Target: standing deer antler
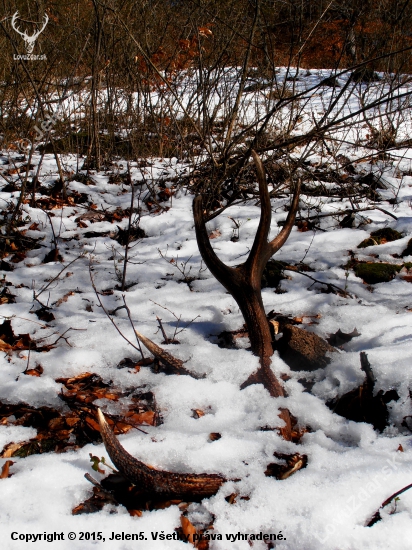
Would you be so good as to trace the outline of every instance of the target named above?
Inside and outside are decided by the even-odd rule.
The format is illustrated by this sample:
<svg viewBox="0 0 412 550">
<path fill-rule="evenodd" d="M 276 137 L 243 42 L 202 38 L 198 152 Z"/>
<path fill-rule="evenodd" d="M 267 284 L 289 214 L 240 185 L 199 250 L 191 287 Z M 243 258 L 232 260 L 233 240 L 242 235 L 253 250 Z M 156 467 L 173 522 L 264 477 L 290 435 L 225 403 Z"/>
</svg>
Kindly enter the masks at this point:
<svg viewBox="0 0 412 550">
<path fill-rule="evenodd" d="M 279 234 L 268 243 L 268 238 L 271 222 L 271 206 L 262 161 L 256 153 L 252 151 L 257 173 L 261 206 L 261 214 L 260 221 L 251 251 L 246 262 L 236 267 L 227 266 L 218 258 L 212 247 L 208 236 L 204 217 L 202 196 L 198 196 L 194 199 L 193 208 L 196 236 L 200 253 L 209 270 L 235 299 L 245 319 L 249 334 L 252 351 L 260 357 L 260 368 L 241 387 L 245 387 L 251 383 L 263 383 L 271 395 L 276 397 L 285 395 L 283 387 L 270 368 L 271 358 L 273 354 L 272 339 L 261 296 L 261 282 L 263 271 L 270 257 L 284 245 L 290 233 L 294 223 L 299 204 L 300 182 L 296 186 L 292 202 L 285 224 Z M 286 432 L 289 431 L 290 419 L 288 411 L 282 411 L 282 417 L 286 423 Z"/>
<path fill-rule="evenodd" d="M 15 26 L 16 20 L 19 14 L 17 10 L 14 14 L 12 18 L 11 24 L 13 28 L 16 32 L 22 36 L 26 46 L 26 50 L 28 54 L 31 54 L 34 48 L 34 44 L 38 37 L 43 31 L 47 24 L 49 20 L 48 14 L 45 14 L 44 19 L 44 23 L 41 29 L 30 36 L 25 32 L 21 32 L 18 27 Z"/>
</svg>

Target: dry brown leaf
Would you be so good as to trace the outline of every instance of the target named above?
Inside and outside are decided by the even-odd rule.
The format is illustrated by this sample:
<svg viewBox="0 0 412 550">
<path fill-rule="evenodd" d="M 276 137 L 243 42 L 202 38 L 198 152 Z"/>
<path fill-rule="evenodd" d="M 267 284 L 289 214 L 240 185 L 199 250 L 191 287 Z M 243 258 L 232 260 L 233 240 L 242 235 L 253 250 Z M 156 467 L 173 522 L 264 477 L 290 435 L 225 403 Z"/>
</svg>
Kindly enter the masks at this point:
<svg viewBox="0 0 412 550">
<path fill-rule="evenodd" d="M 103 388 L 98 388 L 92 391 L 94 397 L 99 399 L 118 400 L 118 395 L 109 392 L 107 389 Z"/>
<path fill-rule="evenodd" d="M 19 349 L 27 349 L 27 345 L 26 347 L 25 344 L 22 338 L 18 339 L 20 340 L 17 340 L 13 347 L 14 347 L 14 350 Z"/>
<path fill-rule="evenodd" d="M 292 475 L 297 471 L 306 466 L 307 462 L 307 458 L 304 454 L 304 456 L 299 456 L 295 463 L 291 468 L 291 469 L 281 475 L 279 479 L 281 480 L 285 480 L 286 479 Z"/>
<path fill-rule="evenodd" d="M 96 396 L 90 391 L 80 391 L 77 389 L 73 389 L 75 390 L 68 391 L 65 395 L 66 397 L 70 397 L 75 398 L 77 402 L 78 401 L 84 403 L 89 403 L 93 402 L 96 398 Z"/>
<path fill-rule="evenodd" d="M 57 301 L 55 305 L 58 306 L 62 304 L 60 303 L 67 302 L 68 298 L 73 295 L 76 294 L 72 291 L 68 291 L 63 297 L 58 300 Z"/>
<path fill-rule="evenodd" d="M 305 220 L 306 221 L 298 221 L 297 224 L 296 223 L 299 232 L 305 232 L 309 231 L 312 227 L 310 223 L 309 222 Z"/>
<path fill-rule="evenodd" d="M 72 515 L 78 515 L 82 513 L 83 513 L 84 508 L 84 504 L 82 503 L 72 509 Z"/>
<path fill-rule="evenodd" d="M 5 342 L 1 339 L 0 340 L 0 351 L 8 351 L 13 349 L 13 346 Z"/>
<path fill-rule="evenodd" d="M 17 443 L 12 442 L 5 446 L 3 453 L 2 452 L 1 458 L 9 458 L 13 456 L 13 454 L 25 444 L 25 442 Z"/>
<path fill-rule="evenodd" d="M 68 439 L 73 431 L 72 429 L 68 430 L 66 429 L 62 429 L 57 431 L 52 434 L 48 434 L 48 436 L 52 435 L 55 438 L 59 440 L 64 440 Z"/>
<path fill-rule="evenodd" d="M 137 373 L 141 366 L 147 366 L 151 365 L 154 361 L 154 358 L 152 357 L 147 357 L 136 362 L 135 366 L 133 367 L 136 369 Z"/>
<path fill-rule="evenodd" d="M 397 451 L 402 452 L 404 452 L 404 450 L 401 444 L 399 444 L 399 446 L 397 450 Z"/>
<path fill-rule="evenodd" d="M 218 229 L 213 231 L 209 234 L 209 239 L 211 240 L 217 238 L 221 236 L 221 233 Z"/>
<path fill-rule="evenodd" d="M 125 415 L 126 418 L 134 423 L 139 424 L 145 424 L 154 426 L 156 421 L 156 413 L 153 411 L 147 411 L 140 413 L 133 413 L 133 411 L 131 411 Z"/>
<path fill-rule="evenodd" d="M 188 518 L 182 515 L 181 518 L 181 524 L 183 532 L 183 533 L 194 546 L 195 546 L 193 535 L 197 534 L 197 531 L 193 524 L 192 524 Z"/>
<path fill-rule="evenodd" d="M 202 410 L 198 409 L 192 409 L 193 413 L 193 417 L 197 419 L 204 416 L 205 414 Z"/>
<path fill-rule="evenodd" d="M 116 422 L 113 428 L 113 430 L 116 435 L 121 434 L 127 433 L 129 431 L 133 428 L 133 426 L 127 423 L 123 422 Z"/>
<path fill-rule="evenodd" d="M 3 465 L 0 475 L 0 479 L 5 479 L 9 477 L 13 474 L 9 474 L 10 465 L 11 467 L 14 463 L 13 461 L 9 460 L 7 460 Z"/>
<path fill-rule="evenodd" d="M 37 365 L 34 369 L 30 369 L 23 372 L 25 373 L 23 374 L 37 377 L 39 377 L 43 374 L 44 370 L 42 366 L 41 365 Z"/>
<path fill-rule="evenodd" d="M 57 430 L 64 429 L 66 426 L 65 419 L 62 417 L 55 417 L 50 420 L 48 424 L 48 428 L 51 430 Z"/>
<path fill-rule="evenodd" d="M 138 516 L 136 517 L 141 517 L 143 513 L 141 510 L 135 510 L 132 509 L 128 510 L 129 514 L 133 517 Z"/>
<path fill-rule="evenodd" d="M 70 427 L 72 427 L 76 425 L 80 420 L 81 419 L 77 416 L 72 416 L 74 417 L 66 417 L 66 424 Z"/>
<path fill-rule="evenodd" d="M 30 369 L 26 371 L 25 370 L 24 374 L 36 377 L 40 377 L 41 375 L 41 373 L 35 369 Z"/>
<path fill-rule="evenodd" d="M 212 31 L 207 27 L 205 26 L 201 26 L 203 27 L 199 27 L 198 30 L 200 36 L 204 36 L 205 37 L 213 35 Z"/>
<path fill-rule="evenodd" d="M 93 375 L 89 372 L 84 372 L 74 377 L 65 379 L 66 378 L 60 378 L 56 379 L 56 382 L 59 382 L 64 384 L 67 386 L 83 380 Z"/>
<path fill-rule="evenodd" d="M 99 425 L 96 420 L 89 416 L 86 416 L 85 421 L 88 425 L 90 427 L 94 430 L 96 431 L 100 431 L 99 429 Z"/>
<path fill-rule="evenodd" d="M 18 263 L 22 261 L 26 258 L 26 252 L 16 252 L 12 258 L 9 260 L 14 263 Z"/>
</svg>

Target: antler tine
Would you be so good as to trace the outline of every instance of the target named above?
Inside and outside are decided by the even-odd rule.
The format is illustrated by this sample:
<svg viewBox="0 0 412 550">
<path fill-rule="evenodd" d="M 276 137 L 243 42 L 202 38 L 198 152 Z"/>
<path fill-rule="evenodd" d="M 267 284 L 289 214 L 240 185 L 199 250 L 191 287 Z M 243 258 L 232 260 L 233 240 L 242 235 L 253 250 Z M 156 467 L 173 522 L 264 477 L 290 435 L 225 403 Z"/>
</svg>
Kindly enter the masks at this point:
<svg viewBox="0 0 412 550">
<path fill-rule="evenodd" d="M 258 263 L 261 263 L 265 265 L 270 256 L 267 239 L 269 234 L 271 222 L 271 210 L 270 197 L 268 192 L 263 164 L 260 158 L 256 152 L 252 149 L 252 155 L 256 168 L 261 206 L 261 212 L 259 225 L 255 237 L 252 248 L 247 261 L 249 265 L 254 266 Z"/>
<path fill-rule="evenodd" d="M 249 263 L 261 262 L 264 266 L 269 258 L 275 254 L 283 245 L 286 241 L 293 227 L 299 203 L 300 187 L 301 183 L 299 179 L 296 187 L 289 212 L 284 226 L 280 232 L 273 240 L 268 243 L 267 238 L 270 230 L 271 220 L 271 210 L 270 197 L 267 188 L 263 164 L 256 152 L 252 150 L 252 155 L 255 163 L 259 186 L 259 190 L 261 205 L 261 216 L 259 226 L 249 258 Z"/>
<path fill-rule="evenodd" d="M 20 12 L 16 11 L 13 16 L 11 21 L 13 29 L 19 34 L 24 37 L 27 36 L 26 33 L 20 31 L 18 26 L 17 28 L 15 25 L 15 23 L 17 18 Z"/>
<path fill-rule="evenodd" d="M 18 10 L 14 14 L 11 21 L 13 29 L 17 32 L 22 36 L 24 40 L 30 44 L 34 42 L 37 38 L 43 31 L 47 24 L 49 20 L 49 18 L 47 14 L 45 14 L 44 21 L 42 28 L 30 36 L 25 32 L 20 31 L 18 27 L 15 26 L 16 20 L 19 14 Z"/>
<path fill-rule="evenodd" d="M 291 205 L 285 224 L 280 232 L 269 244 L 270 252 L 270 256 L 276 253 L 283 245 L 286 241 L 293 227 L 295 220 L 299 204 L 300 189 L 302 180 L 298 179 Z"/>
<path fill-rule="evenodd" d="M 39 32 L 38 30 L 38 34 L 39 34 L 43 31 L 47 24 L 49 20 L 49 18 L 47 14 L 45 14 L 45 21 L 43 25 L 43 26 Z"/>
</svg>

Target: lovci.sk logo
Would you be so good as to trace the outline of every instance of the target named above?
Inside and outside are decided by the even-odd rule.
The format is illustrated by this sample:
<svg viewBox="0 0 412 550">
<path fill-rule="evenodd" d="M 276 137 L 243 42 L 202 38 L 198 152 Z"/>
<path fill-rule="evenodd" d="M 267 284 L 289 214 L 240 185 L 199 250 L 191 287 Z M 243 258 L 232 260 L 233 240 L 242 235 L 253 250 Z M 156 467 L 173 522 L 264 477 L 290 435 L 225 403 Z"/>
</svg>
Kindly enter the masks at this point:
<svg viewBox="0 0 412 550">
<path fill-rule="evenodd" d="M 14 59 L 35 60 L 45 60 L 47 56 L 43 55 L 36 55 L 32 53 L 34 48 L 35 43 L 40 34 L 42 33 L 50 19 L 46 13 L 43 20 L 43 25 L 40 30 L 29 36 L 26 32 L 19 31 L 21 30 L 16 26 L 16 21 L 20 13 L 16 12 L 13 16 L 11 22 L 12 27 L 17 33 L 21 35 L 25 43 L 26 50 L 27 54 L 23 55 L 14 54 Z"/>
</svg>

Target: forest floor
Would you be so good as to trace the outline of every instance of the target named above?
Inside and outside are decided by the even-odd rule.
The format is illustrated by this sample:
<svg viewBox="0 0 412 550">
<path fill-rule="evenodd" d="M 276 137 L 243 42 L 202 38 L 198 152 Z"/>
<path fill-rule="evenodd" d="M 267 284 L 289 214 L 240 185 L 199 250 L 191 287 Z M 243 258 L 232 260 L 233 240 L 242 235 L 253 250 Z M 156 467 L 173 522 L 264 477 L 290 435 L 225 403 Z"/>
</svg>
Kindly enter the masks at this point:
<svg viewBox="0 0 412 550">
<path fill-rule="evenodd" d="M 283 378 L 288 397 L 273 399 L 261 385 L 239 387 L 258 366 L 258 358 L 251 354 L 238 305 L 203 265 L 194 234 L 191 191 L 178 185 L 179 178 L 192 168 L 178 159 L 153 158 L 129 163 L 135 207 L 130 218 L 131 188 L 127 179 L 125 160 L 99 172 L 80 170 L 77 155 L 61 156 L 67 178 L 67 198 L 56 185 L 57 169 L 53 155 L 44 156 L 34 203 L 29 192 L 18 229 L 2 241 L 0 308 L 0 488 L 1 545 L 5 550 L 27 548 L 26 539 L 43 548 L 44 534 L 64 534 L 54 547 L 73 550 L 93 548 L 128 549 L 140 546 L 125 535 L 135 534 L 147 549 L 183 549 L 191 529 L 211 550 L 284 548 L 290 550 L 411 548 L 412 491 L 403 493 L 380 511 L 381 519 L 372 526 L 365 526 L 386 499 L 412 482 L 412 369 L 412 150 L 403 146 L 378 159 L 362 149 L 347 146 L 345 166 L 328 167 L 317 151 L 310 155 L 305 168 L 313 172 L 313 182 L 303 188 L 298 222 L 275 259 L 284 263 L 280 279 L 262 290 L 265 308 L 281 329 L 285 321 L 320 336 L 334 346 L 322 368 L 308 371 L 287 364 L 276 350 L 271 368 Z M 88 474 L 100 483 L 111 471 L 99 458 L 111 463 L 102 444 L 96 418 L 97 407 L 103 409 L 127 452 L 155 468 L 182 473 L 218 473 L 227 480 L 215 495 L 200 502 L 135 502 L 92 485 L 83 475 Z M 230 208 L 208 224 L 210 239 L 221 260 L 233 266 L 243 261 L 252 245 L 261 212 L 254 199 Z M 16 151 L 3 151 L 0 157 L 0 197 L 4 210 L 10 212 L 17 200 L 28 159 Z M 124 340 L 109 319 L 137 347 L 125 304 L 136 329 L 181 360 L 193 376 L 166 373 Z M 379 411 L 374 421 L 351 407 L 366 386 L 359 353 L 365 351 L 375 378 L 373 391 Z M 287 442 L 279 435 L 279 409 L 286 406 L 297 420 L 297 440 Z M 273 199 L 272 237 L 285 219 L 289 195 Z M 132 238 L 124 292 L 121 288 L 129 218 Z M 356 213 L 348 217 L 354 203 L 342 190 L 349 179 L 357 189 Z M 29 168 L 33 176 L 41 156 L 36 152 Z M 305 468 L 291 472 L 299 456 Z"/>
</svg>

